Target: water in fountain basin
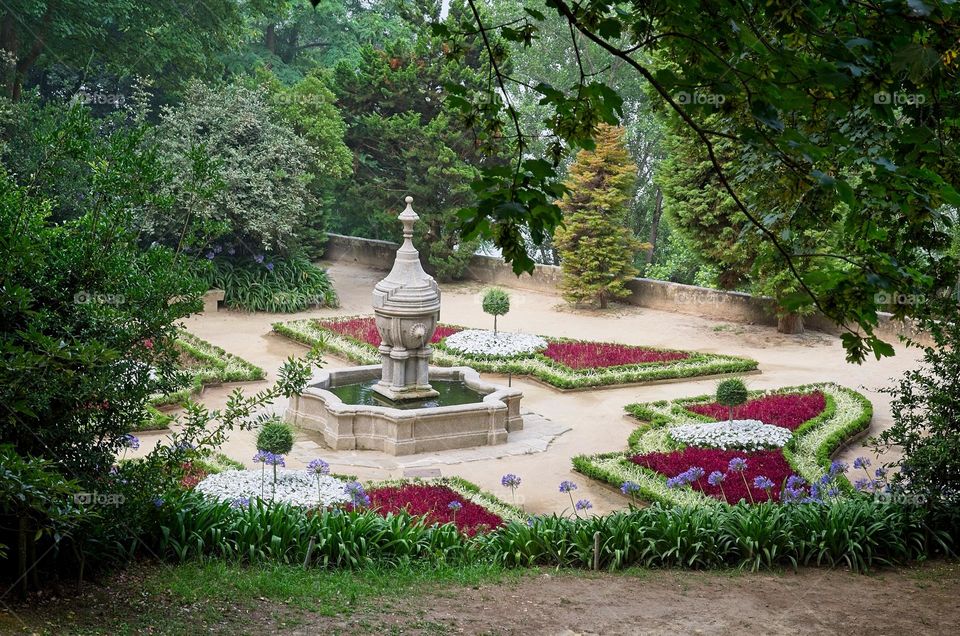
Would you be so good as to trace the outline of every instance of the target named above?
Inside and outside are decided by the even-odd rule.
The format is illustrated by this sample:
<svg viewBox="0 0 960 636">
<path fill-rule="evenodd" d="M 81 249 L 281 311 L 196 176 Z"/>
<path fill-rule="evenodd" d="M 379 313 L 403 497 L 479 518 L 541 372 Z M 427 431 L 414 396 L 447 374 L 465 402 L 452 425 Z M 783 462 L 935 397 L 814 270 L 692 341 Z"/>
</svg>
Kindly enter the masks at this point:
<svg viewBox="0 0 960 636">
<path fill-rule="evenodd" d="M 327 389 L 347 404 L 359 405 L 383 406 L 400 409 L 413 409 L 426 408 L 477 403 L 483 400 L 484 395 L 470 388 L 462 381 L 431 380 L 430 384 L 440 394 L 434 397 L 420 400 L 398 401 L 392 401 L 373 391 L 372 388 L 378 380 L 370 380 L 362 382 L 343 385 Z"/>
</svg>

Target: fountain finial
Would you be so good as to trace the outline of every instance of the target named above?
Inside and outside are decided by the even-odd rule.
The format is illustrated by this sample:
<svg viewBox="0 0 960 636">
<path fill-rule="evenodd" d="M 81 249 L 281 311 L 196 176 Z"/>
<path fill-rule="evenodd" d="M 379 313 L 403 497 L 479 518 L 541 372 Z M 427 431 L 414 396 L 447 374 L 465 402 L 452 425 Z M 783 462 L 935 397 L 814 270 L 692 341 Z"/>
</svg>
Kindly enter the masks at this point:
<svg viewBox="0 0 960 636">
<path fill-rule="evenodd" d="M 419 219 L 419 215 L 413 210 L 412 205 L 413 197 L 409 195 L 405 197 L 406 206 L 402 213 L 397 217 L 403 223 L 403 235 L 405 242 L 404 248 L 407 242 L 411 242 L 411 246 L 412 248 L 413 228 L 415 222 Z"/>
</svg>

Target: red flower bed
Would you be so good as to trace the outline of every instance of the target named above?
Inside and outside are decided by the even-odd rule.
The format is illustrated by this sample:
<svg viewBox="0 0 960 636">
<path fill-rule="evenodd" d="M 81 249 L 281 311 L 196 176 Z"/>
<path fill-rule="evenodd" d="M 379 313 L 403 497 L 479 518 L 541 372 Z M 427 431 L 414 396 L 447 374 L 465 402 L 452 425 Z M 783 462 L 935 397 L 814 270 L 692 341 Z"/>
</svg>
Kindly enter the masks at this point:
<svg viewBox="0 0 960 636">
<path fill-rule="evenodd" d="M 792 430 L 823 412 L 826 406 L 825 398 L 822 392 L 817 391 L 806 394 L 793 394 L 771 395 L 752 400 L 734 409 L 734 419 L 755 419 L 767 424 L 779 426 Z M 716 403 L 687 406 L 687 410 L 719 420 L 729 419 L 728 408 Z"/>
<path fill-rule="evenodd" d="M 341 335 L 378 347 L 381 343 L 381 339 L 376 327 L 375 320 L 372 316 L 363 318 L 341 319 L 336 319 L 317 321 L 320 326 Z M 431 343 L 435 343 L 447 336 L 460 331 L 460 328 L 438 325 L 431 339 Z"/>
<path fill-rule="evenodd" d="M 602 368 L 632 364 L 666 362 L 689 358 L 689 353 L 662 351 L 640 347 L 599 342 L 550 342 L 542 354 L 572 369 Z"/>
<path fill-rule="evenodd" d="M 191 462 L 185 462 L 181 464 L 181 468 L 183 471 L 183 475 L 180 482 L 181 487 L 188 490 L 195 488 L 199 482 L 203 480 L 208 474 L 206 471 L 199 467 L 194 466 Z"/>
<path fill-rule="evenodd" d="M 447 523 L 453 521 L 461 532 L 471 536 L 481 531 L 498 527 L 504 524 L 503 519 L 480 506 L 467 500 L 446 486 L 415 484 L 406 484 L 401 486 L 382 487 L 367 492 L 371 499 L 371 507 L 384 516 L 389 513 L 405 510 L 412 515 L 426 517 L 427 523 Z M 463 506 L 454 513 L 449 506 L 454 500 Z"/>
<path fill-rule="evenodd" d="M 702 468 L 706 474 L 697 482 L 691 482 L 691 487 L 717 499 L 723 499 L 725 494 L 727 503 L 735 503 L 742 499 L 750 501 L 744 481 L 745 477 L 754 501 L 759 502 L 768 500 L 767 491 L 753 487 L 754 477 L 761 476 L 769 478 L 774 484 L 772 491 L 774 500 L 779 500 L 780 490 L 785 480 L 794 473 L 780 450 L 760 451 L 750 453 L 688 447 L 684 450 L 665 453 L 652 453 L 631 457 L 630 461 L 641 466 L 647 467 L 668 477 L 674 477 L 694 466 Z M 746 458 L 747 466 L 742 473 L 728 471 L 729 461 L 736 457 Z M 719 471 L 726 475 L 721 487 L 708 484 L 708 478 L 712 471 Z"/>
</svg>

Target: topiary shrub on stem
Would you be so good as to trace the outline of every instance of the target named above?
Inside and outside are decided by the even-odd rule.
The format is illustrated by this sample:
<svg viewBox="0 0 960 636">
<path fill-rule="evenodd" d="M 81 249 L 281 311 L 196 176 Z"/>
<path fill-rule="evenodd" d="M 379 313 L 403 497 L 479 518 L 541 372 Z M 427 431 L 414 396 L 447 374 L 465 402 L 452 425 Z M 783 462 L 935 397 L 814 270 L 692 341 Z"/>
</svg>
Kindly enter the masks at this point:
<svg viewBox="0 0 960 636">
<path fill-rule="evenodd" d="M 510 308 L 510 296 L 506 291 L 500 288 L 489 288 L 484 293 L 482 301 L 482 308 L 484 312 L 494 317 L 494 334 L 497 334 L 497 317 L 508 313 Z"/>
<path fill-rule="evenodd" d="M 732 424 L 734 409 L 736 407 L 745 404 L 748 399 L 748 391 L 746 386 L 743 381 L 737 378 L 722 381 L 718 386 L 716 393 L 716 399 L 717 403 L 728 408 L 729 420 Z"/>
</svg>

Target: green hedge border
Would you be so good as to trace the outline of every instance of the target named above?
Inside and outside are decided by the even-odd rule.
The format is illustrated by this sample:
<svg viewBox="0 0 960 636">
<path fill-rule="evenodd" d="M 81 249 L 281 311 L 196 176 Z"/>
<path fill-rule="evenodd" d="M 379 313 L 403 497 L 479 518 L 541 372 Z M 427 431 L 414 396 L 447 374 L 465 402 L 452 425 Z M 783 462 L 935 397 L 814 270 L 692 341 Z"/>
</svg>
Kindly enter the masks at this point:
<svg viewBox="0 0 960 636">
<path fill-rule="evenodd" d="M 629 457 L 636 452 L 641 438 L 650 431 L 670 425 L 681 416 L 687 420 L 713 421 L 710 419 L 686 410 L 687 405 L 714 401 L 712 395 L 703 395 L 667 401 L 633 404 L 625 406 L 628 413 L 642 422 L 629 436 L 627 451 L 575 456 L 572 460 L 575 471 L 619 489 L 623 481 L 636 481 L 640 487 L 640 497 L 668 505 L 723 505 L 725 504 L 691 489 L 667 490 L 665 476 L 630 462 Z M 786 459 L 795 472 L 809 481 L 814 481 L 829 470 L 833 454 L 851 439 L 869 428 L 873 413 L 872 404 L 865 396 L 851 389 L 832 383 L 817 383 L 749 393 L 751 398 L 788 393 L 806 393 L 818 390 L 824 393 L 826 406 L 823 412 L 799 426 L 783 451 Z M 814 443 L 824 427 L 843 417 L 849 418 L 836 423 L 832 431 L 811 448 L 804 448 L 807 442 Z M 853 411 L 847 415 L 838 411 L 837 398 L 850 402 Z M 848 478 L 836 482 L 848 494 L 854 491 Z M 676 450 L 679 446 L 664 445 L 663 451 Z"/>
<path fill-rule="evenodd" d="M 666 363 L 647 363 L 584 371 L 571 369 L 539 354 L 530 357 L 493 360 L 453 353 L 441 342 L 434 345 L 433 363 L 442 366 L 469 366 L 481 372 L 504 374 L 527 375 L 559 389 L 574 389 L 678 379 L 691 377 L 750 372 L 756 370 L 758 363 L 754 360 L 726 355 L 689 352 L 690 357 L 682 361 Z M 274 332 L 299 342 L 342 356 L 358 364 L 378 364 L 381 358 L 376 348 L 364 342 L 338 334 L 321 326 L 316 318 L 273 323 Z M 370 316 L 337 316 L 334 320 L 348 320 Z M 547 340 L 585 342 L 566 339 L 550 338 Z"/>
<path fill-rule="evenodd" d="M 199 366 L 187 369 L 190 376 L 188 386 L 176 392 L 154 396 L 147 406 L 147 417 L 131 432 L 164 431 L 173 420 L 173 416 L 160 410 L 160 408 L 180 405 L 191 396 L 200 393 L 204 387 L 223 383 L 257 381 L 265 379 L 266 374 L 263 369 L 225 350 L 182 329 L 175 343 L 176 348 L 199 362 Z"/>
</svg>

